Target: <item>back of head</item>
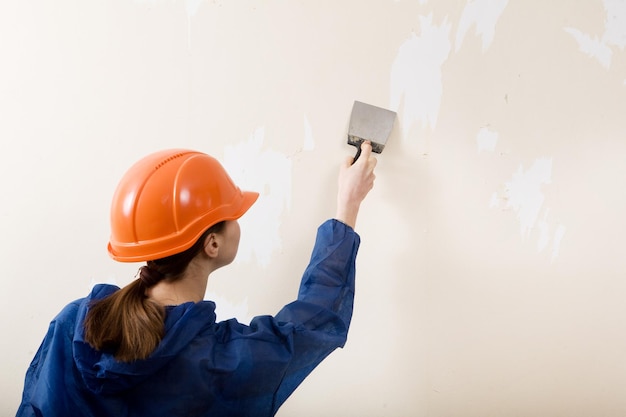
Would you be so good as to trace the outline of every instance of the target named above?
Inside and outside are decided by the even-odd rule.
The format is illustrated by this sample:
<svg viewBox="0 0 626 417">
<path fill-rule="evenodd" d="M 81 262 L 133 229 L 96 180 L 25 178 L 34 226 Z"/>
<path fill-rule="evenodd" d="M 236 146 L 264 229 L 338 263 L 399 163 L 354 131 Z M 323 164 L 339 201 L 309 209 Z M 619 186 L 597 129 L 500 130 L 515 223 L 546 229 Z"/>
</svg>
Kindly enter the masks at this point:
<svg viewBox="0 0 626 417">
<path fill-rule="evenodd" d="M 126 262 L 146 261 L 147 265 L 141 268 L 139 278 L 120 290 L 90 306 L 85 322 L 85 339 L 94 349 L 113 351 L 117 360 L 130 361 L 147 358 L 163 337 L 164 308 L 147 297 L 146 290 L 163 279 L 178 276 L 202 247 L 202 237 L 209 231 L 219 232 L 223 222 L 240 218 L 258 198 L 258 193 L 240 190 L 215 158 L 200 152 L 181 149 L 170 149 L 150 154 L 133 165 L 122 178 L 115 192 L 111 207 L 111 235 L 108 247 L 109 255 L 117 261 Z"/>
<path fill-rule="evenodd" d="M 143 158 L 130 168 L 120 182 L 113 198 L 111 209 L 111 237 L 108 247 L 111 257 L 118 261 L 129 262 L 153 260 L 179 253 L 192 246 L 207 228 L 222 221 L 237 219 L 242 216 L 257 199 L 258 193 L 240 191 L 218 161 L 209 155 L 191 150 L 173 149 L 154 153 Z"/>
</svg>

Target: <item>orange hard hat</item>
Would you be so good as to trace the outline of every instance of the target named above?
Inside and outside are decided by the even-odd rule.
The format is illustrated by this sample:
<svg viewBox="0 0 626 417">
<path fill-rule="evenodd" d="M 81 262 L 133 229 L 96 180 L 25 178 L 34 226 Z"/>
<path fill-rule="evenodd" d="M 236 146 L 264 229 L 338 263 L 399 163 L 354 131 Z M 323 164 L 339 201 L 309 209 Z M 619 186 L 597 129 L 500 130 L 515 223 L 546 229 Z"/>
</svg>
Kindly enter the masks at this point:
<svg viewBox="0 0 626 417">
<path fill-rule="evenodd" d="M 214 158 L 204 153 L 181 149 L 172 149 L 157 152 L 143 158 L 130 168 L 119 183 L 114 195 L 111 208 L 111 235 L 108 247 L 109 254 L 113 259 L 123 262 L 135 262 L 159 259 L 182 252 L 192 246 L 206 229 L 218 222 L 239 219 L 257 199 L 259 194 L 255 192 L 241 191 L 234 183 L 220 163 Z"/>
</svg>

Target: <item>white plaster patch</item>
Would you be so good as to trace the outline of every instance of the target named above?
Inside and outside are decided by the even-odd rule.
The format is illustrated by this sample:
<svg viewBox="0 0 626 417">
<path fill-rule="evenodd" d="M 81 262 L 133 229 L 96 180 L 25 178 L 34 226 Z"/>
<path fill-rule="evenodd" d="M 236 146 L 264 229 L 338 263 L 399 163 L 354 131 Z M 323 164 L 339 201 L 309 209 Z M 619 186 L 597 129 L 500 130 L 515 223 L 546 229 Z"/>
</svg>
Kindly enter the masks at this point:
<svg viewBox="0 0 626 417">
<path fill-rule="evenodd" d="M 552 249 L 551 258 L 553 262 L 559 254 L 561 241 L 567 228 L 559 222 L 553 234 L 551 224 L 549 220 L 550 214 L 550 207 L 543 209 L 545 198 L 541 188 L 551 183 L 552 169 L 552 158 L 538 158 L 528 170 L 521 165 L 510 181 L 505 184 L 504 196 L 500 198 L 497 192 L 492 193 L 489 204 L 490 208 L 500 208 L 504 210 L 512 209 L 516 213 L 520 226 L 520 232 L 524 240 L 528 239 L 534 228 L 538 231 L 537 244 L 537 251 L 542 252 L 547 249 L 552 241 Z"/>
<path fill-rule="evenodd" d="M 432 12 L 429 16 L 419 16 L 420 35 L 413 33 L 400 47 L 391 69 L 390 94 L 390 109 L 397 111 L 404 97 L 404 108 L 402 120 L 402 129 L 406 133 L 415 122 L 420 123 L 422 128 L 429 127 L 435 129 L 440 107 L 443 89 L 441 67 L 448 58 L 451 48 L 451 44 L 449 39 L 451 26 L 447 21 L 447 16 L 439 27 L 433 23 L 433 17 Z"/>
<path fill-rule="evenodd" d="M 250 262 L 254 256 L 259 264 L 264 267 L 269 265 L 272 253 L 280 249 L 282 244 L 279 232 L 282 216 L 285 210 L 291 210 L 292 162 L 286 155 L 270 149 L 264 150 L 262 146 L 264 142 L 264 128 L 258 128 L 246 142 L 225 148 L 223 163 L 227 171 L 238 186 L 244 190 L 258 191 L 260 195 L 257 201 L 248 212 L 239 220 L 242 231 L 238 255 L 235 261 Z"/>
<path fill-rule="evenodd" d="M 476 25 L 476 34 L 482 38 L 482 51 L 485 52 L 489 47 L 493 41 L 495 33 L 495 27 L 500 17 L 507 5 L 508 0 L 468 0 L 468 1 L 462 13 L 457 31 L 455 43 L 455 51 L 459 51 L 466 35 L 471 26 Z"/>
<path fill-rule="evenodd" d="M 548 246 L 550 238 L 549 237 L 550 226 L 547 220 L 550 209 L 545 210 L 543 218 L 538 223 L 538 227 L 540 235 L 537 243 L 537 247 L 538 253 L 542 251 Z"/>
<path fill-rule="evenodd" d="M 185 0 L 185 6 L 188 16 L 194 16 L 197 12 L 200 6 L 200 4 L 205 0 Z"/>
<path fill-rule="evenodd" d="M 490 152 L 494 152 L 498 139 L 499 133 L 489 128 L 485 127 L 481 128 L 477 135 L 476 139 L 478 151 L 478 153 L 485 151 Z"/>
<path fill-rule="evenodd" d="M 517 214 L 518 219 L 520 223 L 520 232 L 524 238 L 528 236 L 533 228 L 537 219 L 545 198 L 542 192 L 542 186 L 551 182 L 552 162 L 552 158 L 538 158 L 534 163 L 526 172 L 521 164 L 510 182 L 506 182 L 506 196 L 507 206 L 513 209 Z"/>
<path fill-rule="evenodd" d="M 626 46 L 626 1 L 622 0 L 604 0 L 604 5 L 607 16 L 605 22 L 605 31 L 603 37 L 603 41 L 608 44 L 618 47 L 623 51 Z"/>
<path fill-rule="evenodd" d="M 234 303 L 219 295 L 219 294 L 207 291 L 205 295 L 205 299 L 213 301 L 216 305 L 215 313 L 217 317 L 217 321 L 222 321 L 235 318 L 241 323 L 248 324 L 252 319 L 249 312 L 248 304 L 248 300 L 247 296 L 241 303 Z"/>
<path fill-rule="evenodd" d="M 315 148 L 315 144 L 311 125 L 306 115 L 304 117 L 304 141 L 303 150 L 306 151 L 310 151 L 314 149 Z"/>
<path fill-rule="evenodd" d="M 574 28 L 565 28 L 565 31 L 574 37 L 578 44 L 580 51 L 584 53 L 588 56 L 597 60 L 600 64 L 606 68 L 610 68 L 612 57 L 612 51 L 610 47 L 597 37 L 592 38 L 590 35 L 583 33 L 579 30 Z"/>
<path fill-rule="evenodd" d="M 610 47 L 616 47 L 623 51 L 626 46 L 626 0 L 604 0 L 604 6 L 606 14 L 605 25 L 605 30 L 601 37 L 589 35 L 575 28 L 568 27 L 564 30 L 575 38 L 579 45 L 579 48 L 582 52 L 595 59 L 603 66 L 608 69 L 610 68 L 612 59 L 613 51 Z"/>
<path fill-rule="evenodd" d="M 192 17 L 195 16 L 201 4 L 204 0 L 185 0 L 185 7 L 187 14 L 188 25 L 187 26 L 187 36 L 188 48 L 191 49 L 191 25 Z"/>
<path fill-rule="evenodd" d="M 188 48 L 191 49 L 191 25 L 192 17 L 195 16 L 199 9 L 201 4 L 208 0 L 185 0 L 185 12 L 186 10 L 188 24 L 187 25 L 187 36 Z M 134 0 L 135 2 L 140 4 L 147 3 L 151 4 L 164 3 L 166 0 Z M 176 0 L 169 0 L 174 1 Z"/>
<path fill-rule="evenodd" d="M 551 227 L 548 218 L 551 210 L 548 207 L 544 212 L 543 218 L 538 223 L 538 227 L 540 235 L 537 242 L 537 248 L 538 252 L 544 251 L 549 245 L 552 240 L 551 261 L 553 261 L 559 256 L 561 242 L 566 230 L 565 226 L 560 223 L 557 226 L 551 239 L 550 232 L 551 234 Z"/>
<path fill-rule="evenodd" d="M 200 8 L 201 3 L 208 1 L 206 0 L 184 0 L 185 7 L 188 17 L 194 16 Z M 161 3 L 165 3 L 165 0 L 133 0 L 137 3 L 144 4 L 142 3 L 156 4 Z M 172 0 L 169 1 L 172 2 Z M 176 0 L 173 1 L 176 2 Z"/>
<path fill-rule="evenodd" d="M 499 197 L 497 192 L 494 192 L 491 197 L 490 200 L 489 207 L 492 208 L 499 208 L 501 205 L 501 200 Z"/>
<path fill-rule="evenodd" d="M 566 230 L 566 228 L 563 224 L 559 224 L 556 231 L 555 232 L 553 240 L 552 253 L 552 261 L 554 261 L 558 256 L 560 251 L 560 247 L 562 239 L 565 234 Z"/>
</svg>

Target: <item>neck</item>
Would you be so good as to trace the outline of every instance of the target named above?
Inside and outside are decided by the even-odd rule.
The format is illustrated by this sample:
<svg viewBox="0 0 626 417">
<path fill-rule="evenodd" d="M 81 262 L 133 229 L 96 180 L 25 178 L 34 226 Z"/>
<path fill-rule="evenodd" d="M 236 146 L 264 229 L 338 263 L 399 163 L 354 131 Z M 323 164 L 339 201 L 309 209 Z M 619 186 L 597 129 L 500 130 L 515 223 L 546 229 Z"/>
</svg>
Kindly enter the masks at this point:
<svg viewBox="0 0 626 417">
<path fill-rule="evenodd" d="M 164 306 L 169 305 L 177 305 L 189 302 L 197 303 L 203 300 L 206 292 L 208 278 L 210 271 L 206 270 L 192 261 L 179 279 L 172 281 L 165 279 L 161 281 L 148 290 L 147 294 L 149 298 Z"/>
</svg>

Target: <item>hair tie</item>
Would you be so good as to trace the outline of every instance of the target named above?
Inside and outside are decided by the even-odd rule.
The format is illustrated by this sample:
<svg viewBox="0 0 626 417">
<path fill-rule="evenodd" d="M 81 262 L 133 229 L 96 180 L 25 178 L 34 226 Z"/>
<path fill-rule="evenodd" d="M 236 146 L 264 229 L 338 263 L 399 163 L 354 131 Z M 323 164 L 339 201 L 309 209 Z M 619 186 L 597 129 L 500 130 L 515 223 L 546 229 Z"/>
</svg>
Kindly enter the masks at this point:
<svg viewBox="0 0 626 417">
<path fill-rule="evenodd" d="M 139 278 L 144 285 L 148 288 L 152 287 L 162 280 L 166 276 L 158 271 L 147 266 L 142 266 L 139 271 Z"/>
</svg>

